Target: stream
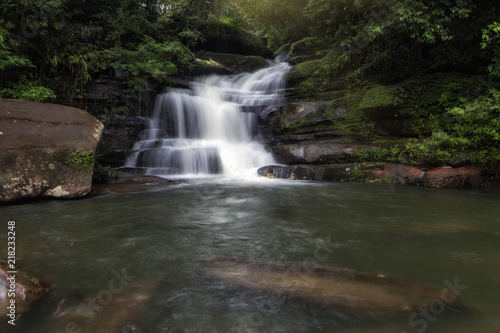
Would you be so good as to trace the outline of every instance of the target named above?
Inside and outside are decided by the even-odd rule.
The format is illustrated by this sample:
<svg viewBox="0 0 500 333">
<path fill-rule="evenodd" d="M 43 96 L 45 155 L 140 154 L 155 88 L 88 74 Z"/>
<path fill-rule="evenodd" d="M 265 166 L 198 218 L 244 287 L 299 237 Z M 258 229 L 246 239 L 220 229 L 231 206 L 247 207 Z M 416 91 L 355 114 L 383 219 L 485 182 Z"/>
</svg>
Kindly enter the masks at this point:
<svg viewBox="0 0 500 333">
<path fill-rule="evenodd" d="M 51 283 L 53 292 L 40 304 L 35 304 L 31 312 L 18 316 L 16 328 L 6 327 L 7 332 L 115 332 L 116 320 L 123 326 L 118 332 L 394 332 L 492 333 L 500 330 L 499 304 L 500 287 L 500 226 L 498 222 L 500 192 L 439 190 L 397 185 L 336 183 L 311 183 L 260 178 L 241 180 L 213 177 L 152 186 L 148 192 L 115 194 L 70 201 L 49 201 L 0 207 L 2 248 L 7 221 L 16 221 L 18 265 L 33 275 Z M 458 288 L 464 307 L 459 309 L 451 307 L 432 313 L 407 312 L 401 315 L 379 316 L 369 313 L 354 312 L 299 297 L 234 285 L 205 274 L 207 262 L 214 254 L 266 262 L 355 269 L 411 281 L 441 290 L 452 284 Z"/>
</svg>

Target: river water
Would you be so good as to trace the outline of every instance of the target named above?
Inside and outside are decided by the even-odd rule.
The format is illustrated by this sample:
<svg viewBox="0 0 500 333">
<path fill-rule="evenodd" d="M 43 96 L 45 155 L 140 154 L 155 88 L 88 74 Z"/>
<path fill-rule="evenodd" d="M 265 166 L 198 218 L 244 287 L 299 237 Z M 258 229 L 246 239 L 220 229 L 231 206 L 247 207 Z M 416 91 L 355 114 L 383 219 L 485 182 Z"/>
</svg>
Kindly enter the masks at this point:
<svg viewBox="0 0 500 333">
<path fill-rule="evenodd" d="M 221 177 L 152 186 L 147 192 L 114 194 L 71 201 L 49 201 L 0 207 L 1 243 L 4 248 L 7 221 L 16 221 L 17 263 L 31 274 L 51 283 L 53 292 L 30 312 L 18 316 L 16 328 L 0 326 L 9 332 L 278 332 L 441 332 L 449 333 L 499 332 L 500 259 L 500 192 L 437 190 L 416 187 L 372 184 L 322 183 L 260 179 L 230 181 Z M 447 309 L 428 316 L 415 312 L 391 316 L 378 316 L 368 313 L 354 313 L 299 297 L 232 285 L 206 274 L 207 260 L 214 255 L 222 255 L 265 262 L 350 268 L 407 280 L 439 289 L 452 285 L 458 286 L 465 307 Z"/>
</svg>

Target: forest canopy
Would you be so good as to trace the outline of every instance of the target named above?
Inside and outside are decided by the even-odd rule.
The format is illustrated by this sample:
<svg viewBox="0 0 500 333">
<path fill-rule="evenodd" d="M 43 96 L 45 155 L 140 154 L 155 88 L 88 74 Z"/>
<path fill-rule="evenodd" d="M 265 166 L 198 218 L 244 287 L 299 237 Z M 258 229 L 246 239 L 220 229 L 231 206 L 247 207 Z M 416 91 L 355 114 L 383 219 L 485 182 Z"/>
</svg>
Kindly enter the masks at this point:
<svg viewBox="0 0 500 333">
<path fill-rule="evenodd" d="M 446 67 L 461 68 L 471 72 L 498 75 L 500 71 L 500 26 L 495 20 L 499 15 L 495 0 L 287 0 L 209 0 L 3 0 L 0 5 L 0 96 L 41 100 L 47 100 L 57 95 L 80 96 L 85 95 L 85 85 L 103 71 L 119 68 L 139 80 L 148 79 L 167 84 L 166 77 L 180 75 L 188 68 L 195 57 L 193 52 L 207 48 L 213 35 L 222 33 L 233 36 L 240 35 L 226 31 L 237 29 L 265 42 L 270 50 L 274 51 L 282 47 L 292 56 L 303 56 L 305 60 L 318 60 L 308 68 L 318 75 L 314 80 L 327 81 L 339 75 L 357 79 L 366 74 L 392 72 L 391 79 L 407 76 L 411 73 Z"/>
</svg>

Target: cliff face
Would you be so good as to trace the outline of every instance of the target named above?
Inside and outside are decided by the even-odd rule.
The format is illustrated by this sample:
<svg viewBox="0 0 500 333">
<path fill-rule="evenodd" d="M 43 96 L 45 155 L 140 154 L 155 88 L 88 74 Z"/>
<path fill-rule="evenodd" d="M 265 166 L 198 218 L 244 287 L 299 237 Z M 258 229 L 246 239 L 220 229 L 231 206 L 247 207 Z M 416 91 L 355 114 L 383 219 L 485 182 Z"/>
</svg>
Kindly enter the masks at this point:
<svg viewBox="0 0 500 333">
<path fill-rule="evenodd" d="M 460 92 L 447 91 L 448 82 L 455 81 L 455 88 L 460 87 L 466 90 L 481 84 L 475 77 L 453 73 L 445 73 L 429 75 L 390 86 L 369 82 L 355 88 L 343 88 L 337 83 L 330 84 L 331 91 L 304 91 L 301 87 L 306 77 L 298 78 L 296 72 L 292 71 L 289 77 L 289 103 L 278 107 L 263 120 L 262 130 L 265 140 L 280 166 L 267 166 L 260 169 L 258 174 L 269 177 L 323 181 L 350 181 L 416 184 L 429 187 L 458 188 L 499 187 L 498 162 L 475 164 L 470 158 L 474 151 L 444 150 L 429 140 L 434 130 L 451 122 L 441 107 L 443 95 Z M 414 91 L 412 96 L 408 96 L 407 91 Z"/>
<path fill-rule="evenodd" d="M 2 99 L 0 103 L 0 201 L 8 202 L 25 198 L 40 197 L 72 198 L 86 195 L 91 190 L 94 158 L 103 130 L 103 124 L 85 111 L 70 107 L 52 104 L 46 104 L 16 100 Z"/>
</svg>

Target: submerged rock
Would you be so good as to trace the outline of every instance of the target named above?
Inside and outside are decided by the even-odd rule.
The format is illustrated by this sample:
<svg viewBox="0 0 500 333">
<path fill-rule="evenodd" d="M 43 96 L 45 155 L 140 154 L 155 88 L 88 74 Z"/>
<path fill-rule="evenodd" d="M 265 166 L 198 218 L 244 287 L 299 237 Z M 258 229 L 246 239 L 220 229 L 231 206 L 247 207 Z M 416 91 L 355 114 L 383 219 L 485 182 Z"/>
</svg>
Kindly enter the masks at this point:
<svg viewBox="0 0 500 333">
<path fill-rule="evenodd" d="M 77 299 L 71 297 L 60 300 L 55 307 L 56 309 L 52 311 L 57 320 L 53 322 L 50 332 L 82 332 L 105 333 L 136 332 L 142 332 L 141 328 L 148 319 L 148 313 L 152 308 L 151 300 L 157 290 L 160 283 L 164 280 L 165 276 L 160 276 L 137 282 L 133 281 L 136 278 L 128 276 L 124 281 L 119 281 L 113 280 L 112 288 L 102 289 L 96 294 L 85 298 Z"/>
<path fill-rule="evenodd" d="M 92 174 L 95 153 L 103 131 L 103 124 L 86 112 L 82 110 L 66 106 L 7 99 L 1 99 L 0 104 L 0 158 L 2 162 L 0 166 L 0 201 L 8 202 L 24 198 L 41 197 L 71 198 L 84 196 L 90 191 L 92 182 Z"/>
<path fill-rule="evenodd" d="M 319 268 L 271 263 L 263 263 L 249 260 L 217 256 L 207 262 L 206 272 L 211 275 L 235 285 L 291 295 L 319 302 L 323 304 L 344 308 L 360 315 L 373 315 L 394 314 L 400 312 L 405 312 L 427 307 L 438 302 L 445 302 L 449 306 L 460 306 L 462 301 L 448 289 L 440 290 L 423 286 L 412 282 L 392 278 L 381 275 L 342 268 Z"/>
</svg>

